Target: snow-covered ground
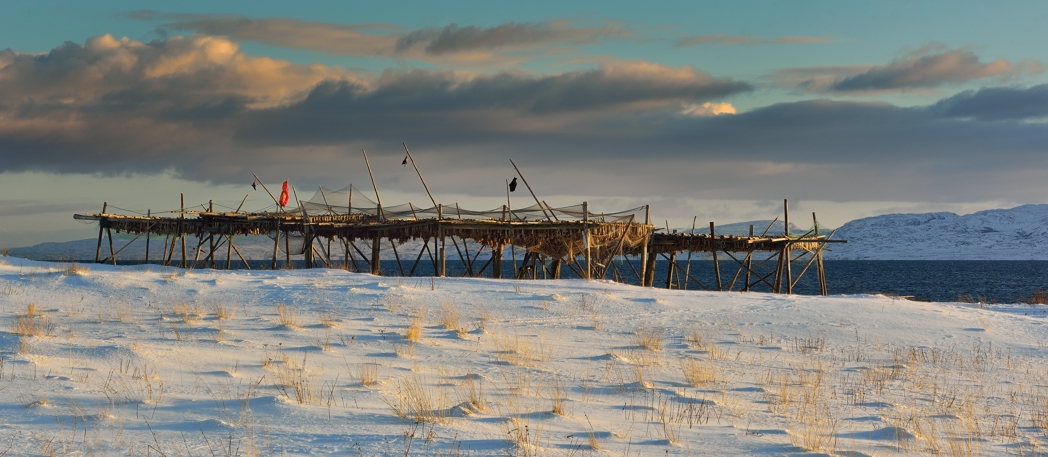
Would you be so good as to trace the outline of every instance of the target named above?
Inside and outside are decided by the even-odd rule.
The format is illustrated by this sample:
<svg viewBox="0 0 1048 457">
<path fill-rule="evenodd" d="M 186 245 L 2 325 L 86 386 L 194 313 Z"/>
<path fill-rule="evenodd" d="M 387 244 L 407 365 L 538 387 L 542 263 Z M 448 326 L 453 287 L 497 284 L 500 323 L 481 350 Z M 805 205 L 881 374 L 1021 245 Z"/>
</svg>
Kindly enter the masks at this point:
<svg viewBox="0 0 1048 457">
<path fill-rule="evenodd" d="M 1048 452 L 1048 328 L 1044 306 L 919 303 L 881 296 L 789 296 L 648 289 L 606 282 L 391 278 L 329 270 L 289 271 L 211 271 L 45 263 L 0 256 L 0 455 L 521 455 L 968 455 L 1031 455 Z"/>
</svg>

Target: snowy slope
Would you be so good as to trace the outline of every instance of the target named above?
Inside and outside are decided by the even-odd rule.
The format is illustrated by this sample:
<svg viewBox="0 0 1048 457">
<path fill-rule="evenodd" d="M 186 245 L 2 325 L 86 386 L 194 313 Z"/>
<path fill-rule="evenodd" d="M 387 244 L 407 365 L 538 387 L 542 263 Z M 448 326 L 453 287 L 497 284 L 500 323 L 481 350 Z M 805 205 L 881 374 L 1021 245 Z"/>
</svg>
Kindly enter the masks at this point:
<svg viewBox="0 0 1048 457">
<path fill-rule="evenodd" d="M 1044 306 L 996 305 L 984 308 L 958 304 L 910 302 L 881 296 L 820 297 L 650 289 L 596 281 L 502 281 L 482 279 L 396 279 L 333 270 L 221 271 L 93 265 L 89 268 L 0 257 L 0 455 L 273 455 L 426 456 L 769 455 L 1042 455 L 1048 448 L 1048 328 Z"/>
<path fill-rule="evenodd" d="M 962 216 L 946 212 L 918 214 L 892 214 L 860 219 L 846 223 L 837 231 L 835 238 L 848 240 L 848 244 L 832 246 L 833 252 L 826 255 L 827 259 L 867 259 L 876 260 L 899 259 L 928 260 L 1048 260 L 1048 205 L 1025 205 L 1013 208 L 982 211 Z"/>
</svg>

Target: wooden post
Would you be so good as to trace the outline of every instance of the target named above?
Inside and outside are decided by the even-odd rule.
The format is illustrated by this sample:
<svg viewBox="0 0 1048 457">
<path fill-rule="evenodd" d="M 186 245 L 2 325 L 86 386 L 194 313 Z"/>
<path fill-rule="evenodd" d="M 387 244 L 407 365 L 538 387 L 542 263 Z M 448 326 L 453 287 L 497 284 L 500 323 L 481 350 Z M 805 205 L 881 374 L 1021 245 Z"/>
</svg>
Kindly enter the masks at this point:
<svg viewBox="0 0 1048 457">
<path fill-rule="evenodd" d="M 105 219 L 104 215 L 106 214 L 108 202 L 104 202 L 103 208 L 99 222 L 99 232 L 97 245 L 96 250 L 96 257 L 95 262 L 98 263 L 100 262 L 100 256 L 102 240 L 103 235 L 104 231 L 104 225 Z"/>
<path fill-rule="evenodd" d="M 822 244 L 816 251 L 817 270 L 820 287 L 820 294 L 824 296 L 828 295 L 822 252 Z M 812 214 L 813 218 L 815 234 L 817 240 L 819 237 L 819 228 L 817 219 L 814 211 Z"/>
<path fill-rule="evenodd" d="M 147 226 L 146 235 L 145 261 L 144 263 L 147 264 L 149 263 L 150 237 L 150 231 L 153 225 L 151 224 Z M 151 218 L 151 210 L 147 208 L 147 218 Z"/>
<path fill-rule="evenodd" d="M 209 255 L 210 263 L 210 267 L 214 270 L 216 267 L 216 261 L 214 252 L 216 247 L 214 240 L 214 232 L 209 230 L 209 245 L 210 251 Z M 213 206 L 213 200 L 209 200 L 208 213 L 212 212 Z"/>
<path fill-rule="evenodd" d="M 114 266 L 116 265 L 115 251 L 114 250 L 111 229 L 107 227 L 106 229 L 109 247 L 110 253 L 110 257 Z"/>
<path fill-rule="evenodd" d="M 187 254 L 185 235 L 183 228 L 183 222 L 185 218 L 185 214 L 184 193 L 181 193 L 181 209 L 182 213 L 180 217 L 181 221 L 178 230 L 180 235 L 182 252 L 181 268 L 186 268 Z"/>
<path fill-rule="evenodd" d="M 279 247 L 280 237 L 280 232 L 281 218 L 278 217 L 276 221 L 276 234 L 275 238 L 273 254 L 272 259 L 272 269 L 277 269 L 277 263 Z"/>
<path fill-rule="evenodd" d="M 226 269 L 229 270 L 231 269 L 231 258 L 233 247 L 234 249 L 233 242 L 233 236 L 231 226 L 227 225 L 227 228 L 229 228 L 229 232 L 227 242 L 228 243 L 227 248 L 227 256 Z"/>
<path fill-rule="evenodd" d="M 654 245 L 649 245 L 646 250 L 644 278 L 644 287 L 653 287 L 655 269 L 657 257 L 654 253 Z"/>
<path fill-rule="evenodd" d="M 716 239 L 714 228 L 714 222 L 710 221 L 710 232 L 712 244 L 712 255 L 716 277 L 717 285 L 717 290 L 721 291 L 723 290 L 721 274 L 717 255 L 717 251 L 719 244 Z"/>
<path fill-rule="evenodd" d="M 788 200 L 784 199 L 784 227 L 785 237 L 788 238 L 784 247 L 786 283 L 787 287 L 786 294 L 792 294 L 792 286 L 793 284 L 791 266 L 791 251 L 792 245 L 790 241 L 790 232 L 788 206 Z"/>
<path fill-rule="evenodd" d="M 497 279 L 502 279 L 502 258 L 504 247 L 500 242 L 496 247 L 492 248 L 492 278 Z"/>
<path fill-rule="evenodd" d="M 686 264 L 684 280 L 683 287 L 684 290 L 687 290 L 688 284 L 690 281 L 690 265 L 692 254 L 692 249 L 689 249 Z M 694 238 L 697 220 L 697 216 L 693 216 L 693 224 L 691 232 L 692 239 L 692 243 L 694 243 Z"/>
<path fill-rule="evenodd" d="M 746 263 L 746 270 L 745 281 L 743 291 L 750 291 L 750 286 L 752 267 L 752 256 L 753 252 L 751 247 L 751 251 L 747 254 Z M 749 227 L 749 237 L 753 239 L 754 233 L 754 226 L 751 224 Z"/>
<path fill-rule="evenodd" d="M 588 202 L 583 201 L 583 220 L 584 228 L 583 237 L 585 253 L 584 251 L 586 266 L 585 275 L 586 275 L 585 279 L 589 280 L 592 279 L 592 265 L 591 250 L 588 212 Z"/>
<path fill-rule="evenodd" d="M 438 237 L 440 241 L 440 244 L 438 252 L 438 273 L 440 277 L 446 277 L 446 238 L 444 234 L 442 218 L 443 219 L 442 204 L 437 204 L 438 216 L 437 220 L 438 228 Z"/>
<path fill-rule="evenodd" d="M 677 253 L 675 251 L 670 254 L 668 270 L 667 273 L 666 286 L 667 290 L 672 288 L 673 280 L 672 282 L 674 271 L 676 266 L 675 261 Z"/>
<path fill-rule="evenodd" d="M 381 247 L 380 245 L 381 235 L 376 231 L 372 240 L 372 257 L 370 265 L 371 267 L 371 275 L 380 275 L 380 251 Z"/>
<path fill-rule="evenodd" d="M 647 237 L 643 240 L 640 263 L 641 268 L 639 281 L 641 286 L 650 286 L 647 282 L 649 264 L 648 260 L 649 256 L 649 245 L 652 233 L 649 233 Z M 650 223 L 650 205 L 646 205 L 644 223 L 646 228 Z"/>
</svg>

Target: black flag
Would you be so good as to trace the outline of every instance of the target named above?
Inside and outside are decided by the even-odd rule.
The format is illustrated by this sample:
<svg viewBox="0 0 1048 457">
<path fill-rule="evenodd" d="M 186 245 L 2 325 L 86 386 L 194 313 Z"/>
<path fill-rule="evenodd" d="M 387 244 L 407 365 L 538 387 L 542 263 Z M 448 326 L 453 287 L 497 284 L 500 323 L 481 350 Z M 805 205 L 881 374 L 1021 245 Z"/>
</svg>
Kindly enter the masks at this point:
<svg viewBox="0 0 1048 457">
<path fill-rule="evenodd" d="M 402 165 L 405 166 L 408 162 L 409 159 L 407 155 L 402 162 Z"/>
<path fill-rule="evenodd" d="M 251 187 L 252 185 L 253 190 L 257 190 L 257 186 L 255 181 L 253 181 Z"/>
<path fill-rule="evenodd" d="M 517 186 L 517 179 L 515 176 L 509 184 L 509 186 L 510 192 L 514 192 Z"/>
</svg>

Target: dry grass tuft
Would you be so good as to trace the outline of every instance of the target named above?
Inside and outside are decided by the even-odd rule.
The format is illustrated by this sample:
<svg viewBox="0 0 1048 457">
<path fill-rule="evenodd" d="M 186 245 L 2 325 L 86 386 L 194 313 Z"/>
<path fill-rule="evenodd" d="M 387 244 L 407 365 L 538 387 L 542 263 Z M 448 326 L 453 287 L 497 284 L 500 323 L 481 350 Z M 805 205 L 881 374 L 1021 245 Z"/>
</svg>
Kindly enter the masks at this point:
<svg viewBox="0 0 1048 457">
<path fill-rule="evenodd" d="M 705 386 L 714 383 L 718 380 L 718 374 L 716 365 L 709 361 L 702 362 L 687 358 L 680 360 L 680 367 L 686 382 L 695 387 Z"/>
<path fill-rule="evenodd" d="M 656 328 L 643 326 L 634 332 L 633 342 L 640 347 L 646 348 L 652 351 L 657 351 L 661 350 L 665 331 L 661 328 Z"/>
<path fill-rule="evenodd" d="M 341 321 L 336 310 L 332 309 L 327 313 L 321 315 L 320 320 L 320 324 L 325 327 L 330 328 L 337 328 L 341 326 Z"/>
<path fill-rule="evenodd" d="M 284 303 L 278 303 L 276 309 L 278 316 L 278 321 L 281 326 L 292 329 L 300 328 L 301 322 L 301 313 L 296 309 L 290 307 Z"/>
<path fill-rule="evenodd" d="M 410 377 L 394 381 L 393 385 L 394 391 L 392 397 L 383 398 L 390 409 L 397 417 L 419 423 L 446 423 L 452 420 L 450 404 L 446 389 L 440 387 L 432 388 L 428 387 L 424 378 L 416 373 Z"/>
<path fill-rule="evenodd" d="M 364 387 L 371 387 L 379 383 L 378 370 L 378 363 L 373 360 L 358 364 L 357 375 L 360 381 L 360 385 Z"/>
<path fill-rule="evenodd" d="M 64 271 L 65 276 L 80 276 L 85 274 L 89 271 L 88 267 L 73 262 L 65 266 Z"/>
<path fill-rule="evenodd" d="M 191 306 L 186 303 L 180 303 L 175 305 L 174 312 L 178 317 L 180 321 L 186 324 L 192 324 L 198 320 L 206 314 L 202 308 L 196 305 Z"/>
<path fill-rule="evenodd" d="M 36 303 L 29 303 L 26 308 L 26 313 L 21 315 L 16 315 L 16 319 L 12 328 L 12 333 L 17 335 L 43 337 L 49 337 L 53 335 L 55 328 L 55 324 L 49 316 L 37 312 Z"/>
<path fill-rule="evenodd" d="M 229 307 L 228 305 L 221 303 L 216 303 L 211 306 L 211 310 L 217 319 L 221 320 L 232 319 L 235 317 L 238 307 Z"/>
<path fill-rule="evenodd" d="M 441 304 L 441 309 L 440 320 L 445 329 L 458 331 L 460 327 L 459 322 L 459 314 L 456 308 L 448 301 L 446 301 Z"/>
<path fill-rule="evenodd" d="M 413 319 L 405 333 L 404 338 L 414 343 L 418 342 L 422 335 L 423 323 L 421 318 L 417 317 Z"/>
<path fill-rule="evenodd" d="M 1022 299 L 1023 302 L 1030 305 L 1035 305 L 1037 304 L 1044 305 L 1048 304 L 1048 292 L 1041 290 L 1036 290 L 1028 297 Z"/>
</svg>

